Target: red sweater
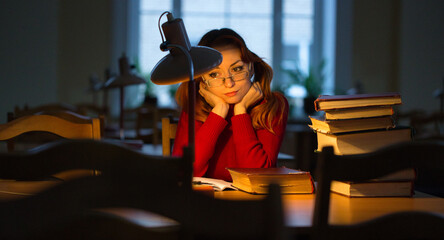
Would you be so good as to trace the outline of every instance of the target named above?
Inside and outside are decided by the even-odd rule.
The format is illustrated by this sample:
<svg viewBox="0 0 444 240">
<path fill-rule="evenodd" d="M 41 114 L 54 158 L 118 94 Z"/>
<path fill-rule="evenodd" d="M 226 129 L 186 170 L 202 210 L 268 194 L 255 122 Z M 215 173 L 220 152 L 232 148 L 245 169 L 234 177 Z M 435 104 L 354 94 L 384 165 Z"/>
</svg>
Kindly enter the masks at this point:
<svg viewBox="0 0 444 240">
<path fill-rule="evenodd" d="M 267 168 L 276 166 L 277 158 L 282 141 L 286 126 L 288 113 L 288 103 L 286 102 L 283 119 L 280 123 L 275 119 L 272 126 L 274 134 L 265 129 L 254 129 L 252 125 L 252 119 L 248 113 L 233 116 L 233 107 L 231 105 L 226 120 L 218 115 L 211 112 L 205 122 L 195 121 L 195 129 L 196 133 L 195 138 L 196 143 L 194 169 L 194 176 L 200 176 L 222 179 L 228 181 L 232 181 L 231 177 L 226 168 Z M 179 121 L 173 148 L 173 156 L 183 156 L 183 147 L 188 145 L 188 114 L 182 111 Z"/>
</svg>

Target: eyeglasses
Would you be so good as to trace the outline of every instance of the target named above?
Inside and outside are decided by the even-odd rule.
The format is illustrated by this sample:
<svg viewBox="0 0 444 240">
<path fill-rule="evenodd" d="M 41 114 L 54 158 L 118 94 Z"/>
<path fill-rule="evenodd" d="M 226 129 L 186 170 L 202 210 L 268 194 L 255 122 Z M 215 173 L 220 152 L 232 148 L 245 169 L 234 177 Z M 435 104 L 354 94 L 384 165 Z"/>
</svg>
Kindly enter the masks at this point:
<svg viewBox="0 0 444 240">
<path fill-rule="evenodd" d="M 208 85 L 207 86 L 212 88 L 217 87 L 224 85 L 227 78 L 231 78 L 234 82 L 242 81 L 248 78 L 249 73 L 249 69 L 246 68 L 247 64 L 242 64 L 244 65 L 233 66 L 235 67 L 230 68 L 229 73 L 230 71 L 230 76 L 228 77 L 220 77 L 223 76 L 223 71 L 219 69 L 216 69 L 210 72 L 203 75 L 204 82 Z"/>
</svg>

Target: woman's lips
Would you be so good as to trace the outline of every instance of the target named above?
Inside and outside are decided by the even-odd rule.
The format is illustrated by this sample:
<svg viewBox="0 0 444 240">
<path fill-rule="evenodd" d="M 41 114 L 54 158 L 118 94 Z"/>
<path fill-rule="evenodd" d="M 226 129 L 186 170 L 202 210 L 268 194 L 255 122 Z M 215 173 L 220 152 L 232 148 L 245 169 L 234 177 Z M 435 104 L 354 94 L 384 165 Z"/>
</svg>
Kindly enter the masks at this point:
<svg viewBox="0 0 444 240">
<path fill-rule="evenodd" d="M 232 91 L 234 92 L 225 93 L 226 96 L 231 97 L 235 96 L 236 95 L 238 91 Z"/>
</svg>

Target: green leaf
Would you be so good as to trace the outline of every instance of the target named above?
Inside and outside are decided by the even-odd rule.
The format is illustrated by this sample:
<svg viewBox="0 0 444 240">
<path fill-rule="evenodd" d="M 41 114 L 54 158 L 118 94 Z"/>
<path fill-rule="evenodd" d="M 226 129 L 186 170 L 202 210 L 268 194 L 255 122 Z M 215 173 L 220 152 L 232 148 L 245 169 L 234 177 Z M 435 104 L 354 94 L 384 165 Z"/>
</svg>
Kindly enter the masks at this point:
<svg viewBox="0 0 444 240">
<path fill-rule="evenodd" d="M 294 65 L 297 67 L 291 69 L 287 68 L 288 69 L 282 68 L 283 72 L 287 74 L 291 79 L 291 85 L 295 84 L 303 86 L 306 90 L 308 97 L 316 97 L 322 93 L 322 88 L 324 83 L 325 77 L 324 72 L 325 64 L 325 60 L 321 60 L 321 61 L 316 67 L 310 66 L 309 69 L 308 74 L 305 74 L 298 66 L 298 64 Z M 285 86 L 288 87 L 290 86 Z"/>
</svg>

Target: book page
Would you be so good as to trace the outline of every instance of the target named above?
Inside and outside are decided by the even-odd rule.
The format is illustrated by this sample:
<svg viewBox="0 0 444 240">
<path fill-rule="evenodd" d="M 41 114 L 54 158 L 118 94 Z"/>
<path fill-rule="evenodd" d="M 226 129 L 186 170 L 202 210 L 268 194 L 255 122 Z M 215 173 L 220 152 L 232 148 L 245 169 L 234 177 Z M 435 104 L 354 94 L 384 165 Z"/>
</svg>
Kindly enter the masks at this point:
<svg viewBox="0 0 444 240">
<path fill-rule="evenodd" d="M 208 185 L 213 186 L 214 190 L 219 191 L 223 191 L 227 189 L 230 189 L 237 190 L 236 188 L 231 185 L 231 182 L 223 181 L 225 180 L 211 178 L 199 177 L 193 177 L 193 184 L 197 184 Z"/>
</svg>

